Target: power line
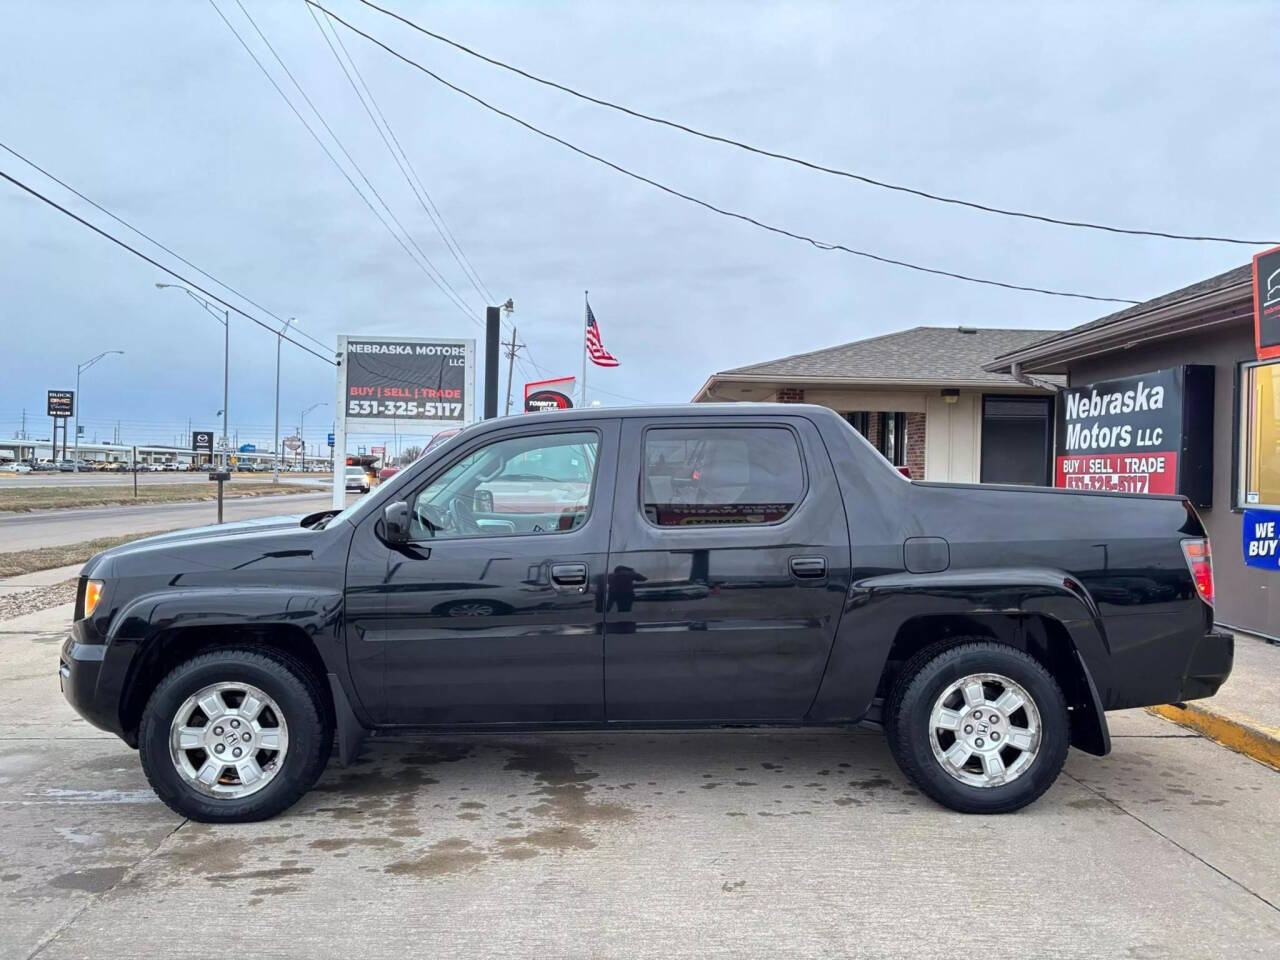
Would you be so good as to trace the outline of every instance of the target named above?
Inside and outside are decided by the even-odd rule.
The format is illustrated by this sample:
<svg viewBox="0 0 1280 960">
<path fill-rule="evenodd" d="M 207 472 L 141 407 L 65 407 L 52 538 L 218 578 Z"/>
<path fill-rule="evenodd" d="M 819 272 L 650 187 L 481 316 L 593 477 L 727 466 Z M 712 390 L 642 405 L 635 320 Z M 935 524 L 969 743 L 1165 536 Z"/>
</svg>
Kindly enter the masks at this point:
<svg viewBox="0 0 1280 960">
<path fill-rule="evenodd" d="M 284 326 L 285 320 L 227 283 L 211 274 L 143 231 L 137 228 L 30 159 L 1 141 L 0 148 L 12 155 L 134 233 L 234 294 L 257 309 L 280 322 Z M 324 349 L 331 349 L 330 345 L 296 327 L 294 331 Z"/>
<path fill-rule="evenodd" d="M 965 207 L 988 213 L 1043 222 L 1063 226 L 1123 234 L 1179 240 L 1213 242 L 1253 246 L 1270 246 L 1280 242 L 1275 240 L 1253 240 L 1207 235 L 1193 235 L 1153 230 L 1126 228 L 1086 221 L 1070 220 L 989 205 L 885 181 L 852 171 L 832 167 L 694 128 L 682 123 L 646 113 L 624 105 L 590 95 L 481 53 L 461 43 L 425 28 L 392 11 L 366 0 L 359 0 L 366 6 L 395 19 L 417 31 L 485 62 L 516 74 L 537 83 L 560 91 L 587 102 L 618 111 L 633 117 L 681 131 L 703 139 L 731 146 L 755 154 L 795 164 L 816 171 L 854 180 L 883 189 L 909 194 L 932 201 Z"/>
<path fill-rule="evenodd" d="M 354 181 L 276 81 L 244 39 L 223 13 L 214 0 L 209 0 L 212 6 L 264 75 L 338 170 L 415 264 L 454 304 L 469 319 L 478 324 L 469 307 L 447 288 L 447 280 L 443 283 L 432 274 L 430 269 L 416 258 L 410 249 Z M 327 131 L 374 194 L 387 210 L 388 214 L 416 247 L 413 237 L 406 231 L 366 177 L 328 125 L 266 39 L 258 29 L 259 35 L 288 75 Z M 421 254 L 424 260 L 431 264 L 425 254 Z M 249 21 L 257 28 L 250 16 Z"/>
<path fill-rule="evenodd" d="M 310 348 L 282 334 L 270 325 L 253 316 L 222 298 L 102 229 L 4 171 L 0 169 L 0 177 L 6 180 L 40 200 L 138 257 L 229 309 L 331 365 L 336 365 L 335 361 L 330 357 L 317 353 Z"/>
<path fill-rule="evenodd" d="M 351 30 L 460 95 L 540 136 L 635 180 L 722 216 L 748 223 L 766 231 L 804 242 L 823 251 L 839 251 L 855 256 L 920 272 L 983 285 L 1060 297 L 1112 303 L 1137 304 L 1137 300 L 1101 296 L 1016 284 L 930 267 L 853 248 L 843 244 L 827 242 L 761 221 L 749 215 L 726 209 L 688 194 L 608 160 L 540 128 L 490 103 L 478 96 L 446 80 L 435 72 L 400 53 L 312 0 L 305 0 Z"/>
<path fill-rule="evenodd" d="M 314 9 L 308 6 L 308 11 L 373 124 L 419 203 L 465 276 L 485 303 L 497 302 L 461 249 L 434 201 L 431 197 L 358 67 L 338 32 L 330 25 L 333 35 L 351 67 L 350 72 L 330 39 Z"/>
</svg>

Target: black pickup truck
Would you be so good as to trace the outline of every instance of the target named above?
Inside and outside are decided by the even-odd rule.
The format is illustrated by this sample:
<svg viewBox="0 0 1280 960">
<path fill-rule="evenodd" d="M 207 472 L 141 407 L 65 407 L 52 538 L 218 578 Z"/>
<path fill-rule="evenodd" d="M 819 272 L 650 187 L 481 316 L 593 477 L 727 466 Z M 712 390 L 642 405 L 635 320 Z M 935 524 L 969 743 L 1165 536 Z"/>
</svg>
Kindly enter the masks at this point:
<svg viewBox="0 0 1280 960">
<path fill-rule="evenodd" d="M 83 567 L 71 634 L 60 651 L 64 695 L 85 718 L 136 747 L 155 792 L 178 813 L 205 821 L 261 820 L 285 809 L 317 782 L 334 746 L 349 764 L 368 733 L 455 729 L 556 729 L 648 726 L 881 724 L 901 769 L 929 796 L 958 811 L 990 813 L 1014 810 L 1033 801 L 1055 781 L 1070 745 L 1101 756 L 1111 747 L 1104 710 L 1210 697 L 1231 671 L 1232 637 L 1213 629 L 1210 548 L 1197 514 L 1183 498 L 909 481 L 898 473 L 837 413 L 814 406 L 745 404 L 565 411 L 489 421 L 468 428 L 345 510 L 203 528 L 150 538 L 100 553 Z"/>
</svg>

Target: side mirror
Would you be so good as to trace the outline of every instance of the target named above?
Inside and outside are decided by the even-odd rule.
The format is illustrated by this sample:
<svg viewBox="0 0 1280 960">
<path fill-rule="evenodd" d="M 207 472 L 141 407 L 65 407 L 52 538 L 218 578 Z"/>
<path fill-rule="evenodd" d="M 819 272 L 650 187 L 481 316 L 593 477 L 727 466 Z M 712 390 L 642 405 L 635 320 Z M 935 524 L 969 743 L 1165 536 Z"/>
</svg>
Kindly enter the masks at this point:
<svg viewBox="0 0 1280 960">
<path fill-rule="evenodd" d="M 383 516 L 384 538 L 389 544 L 404 544 L 410 541 L 410 513 L 408 503 L 404 501 L 397 501 L 384 506 Z"/>
</svg>

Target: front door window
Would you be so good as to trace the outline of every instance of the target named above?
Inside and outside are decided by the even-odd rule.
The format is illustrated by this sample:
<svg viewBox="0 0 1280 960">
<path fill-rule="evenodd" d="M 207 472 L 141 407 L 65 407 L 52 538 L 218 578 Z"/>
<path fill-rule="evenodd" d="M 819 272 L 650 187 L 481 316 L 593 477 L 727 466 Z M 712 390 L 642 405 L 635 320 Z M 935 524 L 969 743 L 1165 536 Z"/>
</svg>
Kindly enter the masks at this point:
<svg viewBox="0 0 1280 960">
<path fill-rule="evenodd" d="M 411 499 L 411 538 L 417 540 L 447 539 L 570 532 L 585 525 L 592 502 L 599 438 L 594 431 L 511 437 L 484 446 L 452 465 Z"/>
</svg>

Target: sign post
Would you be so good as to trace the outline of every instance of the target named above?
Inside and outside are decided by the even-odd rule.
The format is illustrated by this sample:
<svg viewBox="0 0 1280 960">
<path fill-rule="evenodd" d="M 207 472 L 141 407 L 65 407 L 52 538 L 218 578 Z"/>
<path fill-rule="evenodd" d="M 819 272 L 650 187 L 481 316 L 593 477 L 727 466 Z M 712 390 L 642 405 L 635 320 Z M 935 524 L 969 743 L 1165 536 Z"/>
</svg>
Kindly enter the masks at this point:
<svg viewBox="0 0 1280 960">
<path fill-rule="evenodd" d="M 229 471 L 224 468 L 219 470 L 212 462 L 212 458 L 214 438 L 212 431 L 192 431 L 192 451 L 198 459 L 200 451 L 209 453 L 211 471 L 209 475 L 209 479 L 217 482 L 217 523 L 222 524 L 224 513 L 224 493 L 223 484 L 230 476 Z"/>
<path fill-rule="evenodd" d="M 67 419 L 74 415 L 75 403 L 75 391 L 59 390 L 48 390 L 47 395 L 47 415 L 53 419 L 53 431 L 51 441 L 52 446 L 51 455 L 55 461 L 66 458 L 67 438 Z M 63 444 L 61 459 L 58 454 L 57 442 L 59 426 L 62 432 Z"/>
<path fill-rule="evenodd" d="M 398 434 L 428 436 L 447 428 L 464 426 L 474 421 L 475 367 L 476 340 L 338 336 L 337 349 L 337 384 L 333 438 L 333 508 L 342 509 L 345 504 L 345 463 L 348 434 L 385 433 L 390 427 Z"/>
</svg>

